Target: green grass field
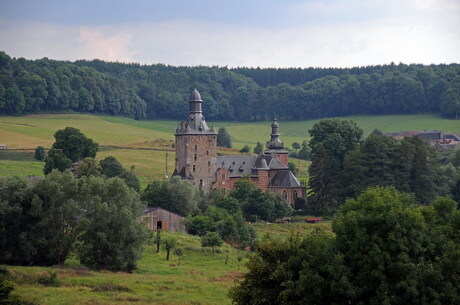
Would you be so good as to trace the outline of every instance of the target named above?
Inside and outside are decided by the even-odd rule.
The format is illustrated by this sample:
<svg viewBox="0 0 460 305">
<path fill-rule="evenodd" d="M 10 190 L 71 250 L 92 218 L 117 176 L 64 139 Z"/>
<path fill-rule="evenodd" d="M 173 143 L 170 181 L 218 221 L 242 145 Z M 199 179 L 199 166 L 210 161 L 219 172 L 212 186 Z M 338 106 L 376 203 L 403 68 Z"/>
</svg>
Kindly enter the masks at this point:
<svg viewBox="0 0 460 305">
<path fill-rule="evenodd" d="M 4 266 L 12 273 L 16 288 L 16 294 L 27 300 L 35 300 L 37 304 L 58 305 L 75 305 L 86 304 L 91 305 L 128 304 L 174 304 L 179 305 L 204 304 L 230 304 L 227 294 L 228 290 L 243 273 L 246 269 L 244 265 L 248 252 L 235 249 L 225 244 L 213 255 L 211 249 L 201 247 L 200 238 L 183 233 L 163 232 L 164 236 L 171 236 L 177 240 L 177 247 L 181 247 L 184 252 L 179 266 L 177 257 L 172 250 L 170 260 L 166 261 L 166 252 L 162 250 L 156 254 L 156 245 L 145 246 L 142 257 L 138 264 L 138 269 L 131 274 L 120 272 L 115 273 L 107 271 L 91 271 L 81 266 L 75 258 L 69 259 L 64 267 L 36 267 Z M 310 224 L 303 223 L 283 224 L 272 224 L 258 223 L 253 225 L 260 240 L 267 233 L 279 237 L 284 238 L 293 233 L 305 234 L 312 231 L 315 227 L 320 227 L 330 230 L 330 223 Z M 49 277 L 50 271 L 56 273 L 59 284 L 55 286 L 40 285 L 40 279 Z"/>
<path fill-rule="evenodd" d="M 147 121 L 138 121 L 126 118 L 107 116 L 97 116 L 82 114 L 41 114 L 16 117 L 8 116 L 0 116 L 0 144 L 6 144 L 9 149 L 29 149 L 29 156 L 33 156 L 33 149 L 40 145 L 49 149 L 54 141 L 53 135 L 56 130 L 71 126 L 79 129 L 87 136 L 101 145 L 101 150 L 97 156 L 97 160 L 112 155 L 121 161 L 124 167 L 129 168 L 135 164 L 135 172 L 139 177 L 143 185 L 154 179 L 161 179 L 165 173 L 165 155 L 167 150 L 169 155 L 169 166 L 168 171 L 169 177 L 173 171 L 174 161 L 173 141 L 177 122 L 161 120 Z M 425 114 L 420 115 L 359 116 L 347 118 L 355 120 L 364 131 L 366 136 L 376 128 L 386 132 L 404 130 L 413 130 L 438 129 L 449 132 L 460 134 L 460 121 L 442 118 L 436 115 Z M 271 122 L 213 122 L 216 129 L 225 125 L 231 135 L 234 147 L 238 149 L 246 145 L 254 147 L 258 140 L 263 143 L 269 140 L 269 136 L 271 132 Z M 18 152 L 12 153 L 0 152 L 0 176 L 19 175 L 41 175 L 42 164 L 24 156 L 12 156 Z M 286 147 L 290 147 L 293 142 L 301 142 L 308 139 L 308 130 L 319 120 L 280 122 L 280 133 Z M 300 177 L 306 177 L 306 169 L 309 163 L 301 160 L 292 160 L 300 169 Z M 237 150 L 220 152 L 235 154 Z"/>
</svg>

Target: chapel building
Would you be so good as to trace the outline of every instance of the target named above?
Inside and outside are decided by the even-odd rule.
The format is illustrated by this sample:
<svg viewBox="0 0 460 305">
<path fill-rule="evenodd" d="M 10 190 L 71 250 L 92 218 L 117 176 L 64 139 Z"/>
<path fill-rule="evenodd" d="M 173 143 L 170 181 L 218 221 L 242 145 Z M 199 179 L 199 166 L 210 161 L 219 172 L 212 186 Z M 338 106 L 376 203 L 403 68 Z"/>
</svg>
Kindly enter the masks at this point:
<svg viewBox="0 0 460 305">
<path fill-rule="evenodd" d="M 196 89 L 192 93 L 189 101 L 190 111 L 187 120 L 180 123 L 175 133 L 176 149 L 175 170 L 173 176 L 177 176 L 191 180 L 193 184 L 205 191 L 218 188 L 224 195 L 234 188 L 235 182 L 246 176 L 264 191 L 268 190 L 281 196 L 293 205 L 298 197 L 306 200 L 306 192 L 305 188 L 288 168 L 288 151 L 284 149 L 283 143 L 280 139 L 278 123 L 275 119 L 272 125 L 271 139 L 266 144 L 266 150 L 260 155 L 217 155 L 217 134 L 214 128 L 209 129 L 202 113 L 202 101 L 200 95 Z"/>
</svg>

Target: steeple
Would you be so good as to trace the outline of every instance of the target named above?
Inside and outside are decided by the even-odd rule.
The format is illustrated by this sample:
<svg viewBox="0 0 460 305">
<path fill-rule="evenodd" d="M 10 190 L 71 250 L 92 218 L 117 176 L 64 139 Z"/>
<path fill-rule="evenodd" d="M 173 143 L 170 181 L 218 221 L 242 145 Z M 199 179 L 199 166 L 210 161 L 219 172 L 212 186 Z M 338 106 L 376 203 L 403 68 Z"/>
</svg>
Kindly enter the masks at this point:
<svg viewBox="0 0 460 305">
<path fill-rule="evenodd" d="M 266 143 L 267 150 L 268 149 L 284 149 L 284 146 L 282 141 L 280 141 L 279 136 L 279 124 L 278 124 L 276 119 L 275 118 L 272 124 L 271 123 L 272 130 L 271 137 L 270 141 Z"/>
<path fill-rule="evenodd" d="M 202 111 L 202 105 L 203 101 L 199 92 L 195 88 L 191 94 L 189 100 L 189 114 L 186 121 L 180 123 L 178 129 L 176 130 L 176 134 L 187 133 L 193 133 L 191 134 L 200 133 L 207 133 L 216 134 L 215 130 L 210 130 L 206 123 L 205 118 Z"/>
</svg>

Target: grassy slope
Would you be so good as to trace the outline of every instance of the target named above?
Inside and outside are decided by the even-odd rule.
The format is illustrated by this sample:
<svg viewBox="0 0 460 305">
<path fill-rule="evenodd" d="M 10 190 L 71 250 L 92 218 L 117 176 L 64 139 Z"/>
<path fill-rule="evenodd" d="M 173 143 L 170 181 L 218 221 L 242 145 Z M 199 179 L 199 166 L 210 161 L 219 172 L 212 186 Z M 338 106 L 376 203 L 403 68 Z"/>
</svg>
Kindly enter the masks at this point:
<svg viewBox="0 0 460 305">
<path fill-rule="evenodd" d="M 41 304 L 55 305 L 78 304 L 221 304 L 230 304 L 227 294 L 229 288 L 244 269 L 243 262 L 238 262 L 237 258 L 244 253 L 224 244 L 217 254 L 213 255 L 209 248 L 201 248 L 199 238 L 185 234 L 164 232 L 163 234 L 174 236 L 178 241 L 178 245 L 184 249 L 180 267 L 177 263 L 177 257 L 172 251 L 170 261 L 166 261 L 166 251 L 155 252 L 156 246 L 145 246 L 142 259 L 138 263 L 138 269 L 132 274 L 120 272 L 114 273 L 105 271 L 99 272 L 84 270 L 79 265 L 62 268 L 8 266 L 9 270 L 15 275 L 17 285 L 17 293 L 25 299 L 35 299 Z M 40 275 L 46 275 L 49 270 L 55 271 L 61 283 L 60 287 L 47 287 L 39 284 L 33 279 Z M 95 291 L 99 285 L 111 283 L 128 289 L 130 291 Z M 225 259 L 228 254 L 228 264 L 225 264 Z"/>
<path fill-rule="evenodd" d="M 112 155 L 119 159 L 126 168 L 135 165 L 137 174 L 144 185 L 150 180 L 163 178 L 165 171 L 165 151 L 139 150 L 139 148 L 151 149 L 155 148 L 172 150 L 172 143 L 177 122 L 160 120 L 152 121 L 138 121 L 126 118 L 106 116 L 96 116 L 81 114 L 42 114 L 17 117 L 5 116 L 0 116 L 0 144 L 7 144 L 10 149 L 33 149 L 39 145 L 49 148 L 54 141 L 53 133 L 57 130 L 70 126 L 80 129 L 84 134 L 93 139 L 102 146 L 113 146 L 138 149 L 111 149 L 104 147 L 98 154 L 97 159 Z M 437 129 L 460 134 L 460 122 L 428 114 L 423 115 L 360 116 L 348 118 L 355 120 L 367 135 L 375 128 L 385 131 Z M 268 140 L 271 131 L 270 122 L 215 122 L 214 126 L 218 128 L 222 126 L 228 127 L 235 148 L 240 148 L 247 144 L 253 147 L 257 141 L 264 143 Z M 13 161 L 0 152 L 0 177 L 15 174 L 23 175 L 27 174 L 36 175 L 41 175 L 41 164 L 31 158 Z M 292 141 L 301 142 L 307 138 L 308 131 L 317 120 L 281 122 L 280 128 L 281 138 L 287 147 L 291 147 Z M 300 160 L 294 160 L 301 171 L 301 176 L 305 175 L 308 163 Z M 169 177 L 172 173 L 174 161 L 174 151 L 169 151 Z"/>
<path fill-rule="evenodd" d="M 180 267 L 177 263 L 177 257 L 172 251 L 170 261 L 165 260 L 165 251 L 155 252 L 156 246 L 146 246 L 141 259 L 138 263 L 138 269 L 131 274 L 121 272 L 115 273 L 106 271 L 98 272 L 87 270 L 81 267 L 75 259 L 70 259 L 66 267 L 62 268 L 6 266 L 13 275 L 17 284 L 16 293 L 27 300 L 36 300 L 38 304 L 59 305 L 88 304 L 94 305 L 123 304 L 230 304 L 227 294 L 229 289 L 237 278 L 245 271 L 244 260 L 240 263 L 237 259 L 249 253 L 232 248 L 225 243 L 214 256 L 209 248 L 201 248 L 199 238 L 188 234 L 164 232 L 164 236 L 173 236 L 177 241 L 177 246 L 184 249 Z M 316 224 L 297 223 L 289 224 L 266 224 L 262 223 L 254 224 L 259 239 L 267 233 L 283 238 L 297 232 L 304 234 L 312 231 L 316 227 L 320 227 L 330 231 L 330 222 Z M 47 276 L 50 270 L 57 273 L 60 286 L 56 287 L 48 287 L 37 283 L 37 276 Z M 104 284 L 117 285 L 129 291 L 96 291 Z M 228 254 L 228 264 L 224 263 Z"/>
</svg>

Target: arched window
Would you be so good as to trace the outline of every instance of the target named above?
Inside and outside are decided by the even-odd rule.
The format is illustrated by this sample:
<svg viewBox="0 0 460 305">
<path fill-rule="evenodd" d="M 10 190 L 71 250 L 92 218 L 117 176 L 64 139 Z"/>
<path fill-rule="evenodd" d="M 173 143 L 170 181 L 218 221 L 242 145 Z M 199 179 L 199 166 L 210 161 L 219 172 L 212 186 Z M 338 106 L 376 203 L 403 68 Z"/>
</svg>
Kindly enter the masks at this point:
<svg viewBox="0 0 460 305">
<path fill-rule="evenodd" d="M 297 190 L 294 190 L 293 194 L 293 198 L 296 199 L 298 197 Z"/>
<path fill-rule="evenodd" d="M 286 201 L 287 199 L 287 191 L 283 191 L 283 197 Z"/>
<path fill-rule="evenodd" d="M 203 185 L 203 181 L 201 178 L 200 181 L 199 188 L 202 189 Z"/>
</svg>

